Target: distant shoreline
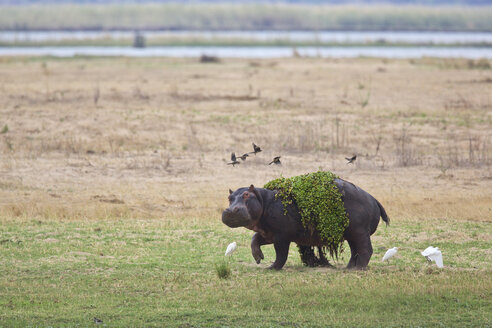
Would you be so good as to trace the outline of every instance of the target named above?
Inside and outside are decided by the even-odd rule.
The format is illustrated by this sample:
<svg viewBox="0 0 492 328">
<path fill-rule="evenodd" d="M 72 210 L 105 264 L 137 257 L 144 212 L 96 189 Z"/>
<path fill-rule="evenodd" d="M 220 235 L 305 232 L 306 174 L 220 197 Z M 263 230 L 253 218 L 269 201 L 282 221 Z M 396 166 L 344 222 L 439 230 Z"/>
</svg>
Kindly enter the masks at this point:
<svg viewBox="0 0 492 328">
<path fill-rule="evenodd" d="M 349 48 L 358 47 L 385 47 L 389 48 L 393 47 L 404 48 L 422 47 L 433 48 L 452 48 L 456 47 L 471 48 L 492 48 L 492 43 L 456 43 L 448 44 L 426 43 L 392 43 L 382 42 L 350 43 L 331 43 L 299 42 L 242 42 L 238 41 L 222 42 L 210 41 L 212 42 L 202 41 L 193 42 L 184 40 L 185 41 L 161 41 L 150 41 L 146 43 L 146 47 L 223 47 L 284 47 L 288 48 L 305 47 L 345 47 Z M 82 47 L 86 46 L 109 47 L 133 47 L 132 39 L 127 40 L 69 40 L 58 42 L 0 42 L 0 47 Z"/>
<path fill-rule="evenodd" d="M 270 29 L 266 30 L 262 28 L 256 29 L 224 29 L 218 28 L 216 29 L 206 29 L 207 32 L 233 32 L 239 30 L 243 32 L 262 32 L 266 31 L 277 32 L 310 32 L 314 33 L 333 32 L 393 32 L 408 33 L 425 32 L 448 33 L 491 33 L 492 29 L 475 30 L 457 29 L 376 29 L 378 28 L 370 29 L 322 29 Z M 179 28 L 174 29 L 170 28 L 153 28 L 116 27 L 112 28 L 40 28 L 24 29 L 20 28 L 14 29 L 4 28 L 0 28 L 0 33 L 5 32 L 198 32 L 205 31 L 201 28 L 192 29 L 190 28 Z"/>
<path fill-rule="evenodd" d="M 370 5 L 360 6 L 350 5 L 276 4 L 226 4 L 222 3 L 204 4 L 197 3 L 185 4 L 168 3 L 164 4 L 151 3 L 139 4 L 124 3 L 119 5 L 75 4 L 32 5 L 17 6 L 0 5 L 0 31 L 74 31 L 129 31 L 138 30 L 161 31 L 194 31 L 201 30 L 218 31 L 228 30 L 259 31 L 263 30 L 282 31 L 292 30 L 305 31 L 412 31 L 492 32 L 492 6 L 440 6 L 406 5 L 402 6 L 386 5 Z"/>
</svg>

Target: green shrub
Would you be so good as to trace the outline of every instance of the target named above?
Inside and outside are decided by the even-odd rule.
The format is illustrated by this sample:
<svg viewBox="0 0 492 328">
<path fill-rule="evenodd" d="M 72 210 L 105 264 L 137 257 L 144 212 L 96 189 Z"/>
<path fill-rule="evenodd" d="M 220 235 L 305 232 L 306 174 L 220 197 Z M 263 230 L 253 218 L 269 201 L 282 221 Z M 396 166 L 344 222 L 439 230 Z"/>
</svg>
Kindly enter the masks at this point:
<svg viewBox="0 0 492 328">
<path fill-rule="evenodd" d="M 272 190 L 277 190 L 276 198 L 280 197 L 286 211 L 287 207 L 295 204 L 299 209 L 303 225 L 308 231 L 314 232 L 318 232 L 327 249 L 332 257 L 337 256 L 342 250 L 343 240 L 343 234 L 348 224 L 348 217 L 344 207 L 340 192 L 334 182 L 337 176 L 331 172 L 319 171 L 313 173 L 287 178 L 282 177 L 271 181 L 266 184 L 264 188 Z"/>
</svg>

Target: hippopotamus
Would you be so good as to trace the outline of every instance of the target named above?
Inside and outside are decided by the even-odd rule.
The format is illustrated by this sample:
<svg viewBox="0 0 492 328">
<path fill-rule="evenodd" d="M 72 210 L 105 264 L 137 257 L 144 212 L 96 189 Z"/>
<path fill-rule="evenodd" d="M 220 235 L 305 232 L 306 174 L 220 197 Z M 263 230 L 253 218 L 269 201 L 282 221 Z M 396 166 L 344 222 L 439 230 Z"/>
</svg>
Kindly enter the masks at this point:
<svg viewBox="0 0 492 328">
<path fill-rule="evenodd" d="M 240 188 L 235 191 L 229 190 L 229 207 L 222 212 L 222 222 L 232 228 L 243 227 L 255 231 L 251 243 L 251 249 L 253 257 L 258 265 L 264 257 L 260 246 L 273 243 L 276 254 L 275 262 L 268 268 L 278 270 L 282 269 L 287 260 L 290 245 L 293 241 L 300 247 L 301 253 L 314 247 L 318 247 L 322 258 L 321 248 L 324 243 L 316 232 L 309 231 L 303 226 L 298 208 L 294 203 L 285 208 L 281 200 L 275 197 L 277 191 L 252 186 Z M 344 232 L 343 237 L 350 246 L 351 256 L 347 266 L 348 269 L 366 269 L 373 252 L 370 237 L 376 230 L 381 217 L 388 225 L 390 221 L 382 205 L 373 196 L 350 182 L 337 178 L 334 182 L 340 193 L 346 213 L 348 214 L 349 222 Z"/>
</svg>

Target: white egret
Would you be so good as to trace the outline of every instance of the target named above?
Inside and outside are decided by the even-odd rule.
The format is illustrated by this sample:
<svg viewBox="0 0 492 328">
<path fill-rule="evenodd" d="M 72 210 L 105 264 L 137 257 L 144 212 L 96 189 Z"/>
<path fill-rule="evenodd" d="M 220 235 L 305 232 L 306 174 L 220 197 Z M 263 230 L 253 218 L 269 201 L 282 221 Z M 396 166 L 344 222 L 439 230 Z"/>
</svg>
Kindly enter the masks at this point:
<svg viewBox="0 0 492 328">
<path fill-rule="evenodd" d="M 384 262 L 384 261 L 388 260 L 397 254 L 398 247 L 394 247 L 390 249 L 388 249 L 388 250 L 383 257 L 382 261 Z"/>
<path fill-rule="evenodd" d="M 237 249 L 237 244 L 238 243 L 234 242 L 230 244 L 229 244 L 226 250 L 225 255 L 226 256 L 231 256 L 233 252 Z"/>
<path fill-rule="evenodd" d="M 440 268 L 443 268 L 443 263 L 442 254 L 439 248 L 430 246 L 424 250 L 421 254 L 426 257 L 428 261 L 435 261 L 437 266 Z"/>
</svg>

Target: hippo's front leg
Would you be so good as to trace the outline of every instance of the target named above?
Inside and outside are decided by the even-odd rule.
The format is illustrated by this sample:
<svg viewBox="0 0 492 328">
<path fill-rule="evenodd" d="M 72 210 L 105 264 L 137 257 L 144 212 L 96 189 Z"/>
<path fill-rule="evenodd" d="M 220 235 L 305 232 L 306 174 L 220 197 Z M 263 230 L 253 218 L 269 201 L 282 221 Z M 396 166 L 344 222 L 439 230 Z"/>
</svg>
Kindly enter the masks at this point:
<svg viewBox="0 0 492 328">
<path fill-rule="evenodd" d="M 290 245 L 290 241 L 285 240 L 276 238 L 274 242 L 274 246 L 276 253 L 276 259 L 274 263 L 268 268 L 278 270 L 282 269 L 282 268 L 286 262 L 288 257 L 288 253 Z"/>
<path fill-rule="evenodd" d="M 260 247 L 263 245 L 270 244 L 272 243 L 265 240 L 265 239 L 260 233 L 256 232 L 253 236 L 252 238 L 251 245 L 252 255 L 258 265 L 264 258 L 264 256 Z"/>
</svg>

